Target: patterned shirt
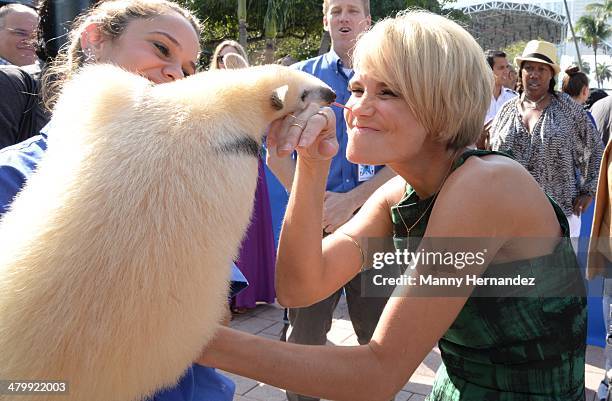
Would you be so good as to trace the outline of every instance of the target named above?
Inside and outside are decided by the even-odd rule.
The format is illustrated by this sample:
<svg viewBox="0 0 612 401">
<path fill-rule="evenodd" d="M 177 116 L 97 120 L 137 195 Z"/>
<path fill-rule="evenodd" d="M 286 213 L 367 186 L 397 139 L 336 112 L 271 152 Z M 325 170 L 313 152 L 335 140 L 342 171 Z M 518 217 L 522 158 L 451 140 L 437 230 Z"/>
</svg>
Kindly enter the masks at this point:
<svg viewBox="0 0 612 401">
<path fill-rule="evenodd" d="M 573 203 L 578 195 L 587 195 L 594 196 L 597 185 L 599 167 L 603 151 L 602 142 L 596 129 L 590 121 L 582 106 L 572 100 L 567 94 L 558 93 L 551 97 L 551 102 L 543 111 L 531 134 L 523 123 L 519 112 L 520 100 L 510 101 L 504 105 L 494 120 L 491 130 L 491 141 L 492 149 L 509 153 L 528 170 L 545 192 L 553 198 L 561 207 L 566 216 L 573 214 Z"/>
</svg>

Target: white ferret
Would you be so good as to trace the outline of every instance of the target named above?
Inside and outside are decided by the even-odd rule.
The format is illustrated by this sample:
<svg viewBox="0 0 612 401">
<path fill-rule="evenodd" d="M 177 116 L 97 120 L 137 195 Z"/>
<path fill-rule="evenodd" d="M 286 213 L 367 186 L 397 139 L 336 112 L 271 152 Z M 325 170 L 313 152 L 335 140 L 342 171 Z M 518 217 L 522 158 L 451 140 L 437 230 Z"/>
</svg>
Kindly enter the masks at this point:
<svg viewBox="0 0 612 401">
<path fill-rule="evenodd" d="M 230 262 L 235 255 L 250 218 L 257 178 L 257 157 L 265 127 L 273 120 L 304 108 L 309 102 L 330 103 L 335 95 L 325 84 L 308 74 L 277 66 L 205 72 L 173 83 L 154 85 L 144 78 L 109 65 L 88 66 L 66 86 L 55 108 L 47 154 L 0 224 L 0 380 L 66 380 L 70 388 L 64 396 L 21 396 L 0 395 L 0 400 L 138 401 L 163 387 L 173 385 L 212 336 L 226 306 Z"/>
</svg>

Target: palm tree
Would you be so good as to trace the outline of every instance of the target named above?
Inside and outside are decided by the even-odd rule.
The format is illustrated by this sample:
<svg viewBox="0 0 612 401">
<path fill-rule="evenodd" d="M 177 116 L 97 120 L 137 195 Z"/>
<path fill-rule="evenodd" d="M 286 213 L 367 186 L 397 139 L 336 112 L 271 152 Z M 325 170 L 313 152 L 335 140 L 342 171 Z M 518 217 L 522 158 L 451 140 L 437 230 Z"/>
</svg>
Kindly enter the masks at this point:
<svg viewBox="0 0 612 401">
<path fill-rule="evenodd" d="M 282 35 L 284 28 L 292 17 L 296 9 L 297 0 L 268 0 L 266 12 L 264 19 L 264 35 L 266 39 L 266 43 L 264 53 L 264 61 L 266 64 L 273 63 L 275 54 L 276 40 L 277 35 Z"/>
<path fill-rule="evenodd" d="M 580 68 L 581 71 L 588 75 L 591 71 L 591 67 L 589 63 L 583 60 L 582 65 Z"/>
<path fill-rule="evenodd" d="M 577 56 L 578 60 L 578 65 L 581 66 L 583 65 L 579 49 L 578 41 L 575 32 L 572 22 L 572 20 L 569 11 L 567 0 L 563 0 L 564 6 L 566 13 L 567 20 L 569 25 L 572 37 L 574 43 Z"/>
<path fill-rule="evenodd" d="M 586 5 L 585 9 L 589 12 L 598 17 L 605 19 L 609 18 L 612 14 L 612 0 L 604 0 L 604 3 L 591 3 Z"/>
<path fill-rule="evenodd" d="M 589 15 L 585 15 L 580 17 L 576 24 L 577 29 L 579 33 L 580 39 L 582 41 L 594 50 L 595 65 L 597 65 L 597 49 L 602 40 L 606 40 L 612 33 L 611 28 L 601 16 L 600 17 Z M 596 70 L 596 79 L 599 87 L 601 87 L 600 83 L 600 79 L 597 73 L 597 68 Z"/>
<path fill-rule="evenodd" d="M 603 81 L 608 81 L 606 80 L 612 79 L 612 69 L 610 65 L 603 63 L 598 63 L 597 66 L 596 71 L 596 75 L 600 77 L 599 78 L 603 85 Z"/>
<path fill-rule="evenodd" d="M 239 42 L 245 50 L 247 48 L 247 26 L 246 22 L 247 14 L 247 7 L 246 0 L 238 0 L 238 8 L 237 12 L 239 24 Z"/>
<path fill-rule="evenodd" d="M 278 2 L 274 0 L 268 0 L 268 5 L 266 13 L 264 20 L 264 35 L 266 39 L 264 54 L 264 64 L 270 64 L 274 62 L 275 44 L 275 40 L 277 35 L 278 29 L 278 15 L 276 7 Z"/>
</svg>

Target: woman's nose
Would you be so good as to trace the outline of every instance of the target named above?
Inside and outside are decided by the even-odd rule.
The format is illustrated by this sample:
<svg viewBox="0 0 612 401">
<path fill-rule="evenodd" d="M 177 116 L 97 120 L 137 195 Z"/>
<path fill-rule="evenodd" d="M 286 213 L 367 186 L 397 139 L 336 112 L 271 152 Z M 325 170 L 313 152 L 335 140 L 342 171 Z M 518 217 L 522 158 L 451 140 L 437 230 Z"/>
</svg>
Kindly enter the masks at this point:
<svg viewBox="0 0 612 401">
<path fill-rule="evenodd" d="M 368 95 L 363 94 L 359 97 L 355 97 L 353 94 L 346 103 L 346 106 L 350 108 L 350 113 L 351 113 L 357 116 L 362 115 L 367 115 L 372 114 L 373 109 L 371 100 Z"/>
<path fill-rule="evenodd" d="M 184 74 L 180 65 L 170 64 L 165 67 L 164 66 L 163 74 L 165 79 L 169 81 L 173 81 L 184 78 Z"/>
</svg>

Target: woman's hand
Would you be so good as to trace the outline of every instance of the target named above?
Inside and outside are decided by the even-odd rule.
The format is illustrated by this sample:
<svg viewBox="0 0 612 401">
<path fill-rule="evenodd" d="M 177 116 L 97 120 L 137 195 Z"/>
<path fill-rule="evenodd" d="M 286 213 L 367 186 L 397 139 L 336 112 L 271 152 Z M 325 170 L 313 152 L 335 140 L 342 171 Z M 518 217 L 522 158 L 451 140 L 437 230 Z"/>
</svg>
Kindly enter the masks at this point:
<svg viewBox="0 0 612 401">
<path fill-rule="evenodd" d="M 353 205 L 353 198 L 345 193 L 339 193 L 328 191 L 326 191 L 323 209 L 323 218 L 322 227 L 324 231 L 329 234 L 333 233 L 338 228 L 348 221 L 353 215 L 358 207 Z"/>
<path fill-rule="evenodd" d="M 318 104 L 313 103 L 294 115 L 290 114 L 283 119 L 274 121 L 270 126 L 267 139 L 269 148 L 276 148 L 277 156 L 282 157 L 287 156 L 295 150 L 301 158 L 311 161 L 326 161 L 332 158 L 337 153 L 339 145 L 336 138 L 335 127 L 336 123 L 333 111 L 328 107 L 321 108 Z"/>
<path fill-rule="evenodd" d="M 573 206 L 573 211 L 575 215 L 580 216 L 588 207 L 592 201 L 592 197 L 588 195 L 580 195 L 575 198 Z"/>
</svg>

